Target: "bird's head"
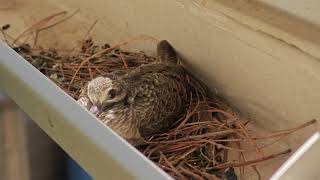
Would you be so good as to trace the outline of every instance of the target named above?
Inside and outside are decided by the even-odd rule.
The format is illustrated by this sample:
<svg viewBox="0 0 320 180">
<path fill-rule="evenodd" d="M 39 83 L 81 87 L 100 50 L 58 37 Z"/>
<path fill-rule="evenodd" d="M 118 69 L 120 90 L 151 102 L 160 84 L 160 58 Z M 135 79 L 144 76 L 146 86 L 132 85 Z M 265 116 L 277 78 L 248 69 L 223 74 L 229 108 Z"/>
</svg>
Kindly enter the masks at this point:
<svg viewBox="0 0 320 180">
<path fill-rule="evenodd" d="M 97 77 L 88 83 L 87 92 L 88 92 L 88 96 L 93 105 L 91 109 L 97 108 L 100 111 L 102 111 L 109 107 L 110 107 L 115 104 L 124 100 L 127 94 L 127 91 L 126 91 L 118 80 L 109 78 L 110 77 Z"/>
</svg>

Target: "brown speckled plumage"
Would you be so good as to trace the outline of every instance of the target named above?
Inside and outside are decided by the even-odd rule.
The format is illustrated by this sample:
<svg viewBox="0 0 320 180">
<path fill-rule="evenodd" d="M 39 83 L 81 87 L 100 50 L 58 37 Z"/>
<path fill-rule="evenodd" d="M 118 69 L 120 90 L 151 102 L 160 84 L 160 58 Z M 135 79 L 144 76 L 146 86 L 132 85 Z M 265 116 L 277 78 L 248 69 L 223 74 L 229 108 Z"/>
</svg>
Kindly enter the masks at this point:
<svg viewBox="0 0 320 180">
<path fill-rule="evenodd" d="M 114 72 L 109 74 L 104 77 L 99 77 L 91 81 L 83 90 L 78 101 L 89 110 L 92 104 L 100 108 L 101 112 L 97 114 L 98 118 L 125 139 L 134 145 L 140 144 L 142 138 L 153 135 L 169 127 L 174 122 L 184 109 L 186 97 L 186 90 L 185 71 L 183 67 L 177 64 L 177 59 L 175 51 L 167 41 L 161 41 L 157 47 L 157 53 L 159 62 L 147 65 L 143 65 L 128 73 L 118 72 Z M 88 98 L 90 102 L 87 105 L 80 102 L 87 102 Z"/>
</svg>

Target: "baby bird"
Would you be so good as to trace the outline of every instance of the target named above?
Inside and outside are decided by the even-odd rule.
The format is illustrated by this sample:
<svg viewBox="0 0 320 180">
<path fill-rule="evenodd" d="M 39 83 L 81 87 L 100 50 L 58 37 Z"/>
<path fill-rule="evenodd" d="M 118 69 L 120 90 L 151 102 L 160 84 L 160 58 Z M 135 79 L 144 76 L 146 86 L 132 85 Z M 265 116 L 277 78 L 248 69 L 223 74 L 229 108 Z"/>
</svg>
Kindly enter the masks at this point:
<svg viewBox="0 0 320 180">
<path fill-rule="evenodd" d="M 113 72 L 108 74 L 103 77 L 98 77 L 89 82 L 87 86 L 83 88 L 78 102 L 97 116 L 100 120 L 133 145 L 138 145 L 143 143 L 143 139 L 156 134 L 170 127 L 184 110 L 187 94 L 186 87 L 187 83 L 185 79 L 186 71 L 181 65 L 177 64 L 177 56 L 175 50 L 167 41 L 163 40 L 158 43 L 157 48 L 157 56 L 158 62 L 141 66 L 130 72 L 126 73 L 119 71 Z"/>
</svg>

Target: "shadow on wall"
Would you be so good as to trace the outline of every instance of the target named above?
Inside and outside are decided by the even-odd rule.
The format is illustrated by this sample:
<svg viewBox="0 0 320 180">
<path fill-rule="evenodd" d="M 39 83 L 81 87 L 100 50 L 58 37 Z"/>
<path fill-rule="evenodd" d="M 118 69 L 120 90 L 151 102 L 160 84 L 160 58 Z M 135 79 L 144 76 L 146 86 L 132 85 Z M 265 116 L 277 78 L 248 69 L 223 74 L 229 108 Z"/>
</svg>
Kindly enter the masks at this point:
<svg viewBox="0 0 320 180">
<path fill-rule="evenodd" d="M 67 158 L 67 169 L 68 179 L 71 180 L 92 180 L 94 179 L 76 163 L 72 158 L 68 157 Z"/>
</svg>

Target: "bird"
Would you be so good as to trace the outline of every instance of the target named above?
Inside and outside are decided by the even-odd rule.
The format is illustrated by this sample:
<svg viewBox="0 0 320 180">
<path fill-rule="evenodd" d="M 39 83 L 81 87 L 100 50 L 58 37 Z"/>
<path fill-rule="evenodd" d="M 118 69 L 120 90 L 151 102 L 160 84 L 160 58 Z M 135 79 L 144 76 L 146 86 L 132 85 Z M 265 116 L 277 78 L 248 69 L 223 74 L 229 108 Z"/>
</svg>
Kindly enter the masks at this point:
<svg viewBox="0 0 320 180">
<path fill-rule="evenodd" d="M 178 61 L 177 53 L 170 43 L 166 40 L 162 40 L 157 45 L 157 61 L 153 63 L 142 65 L 129 72 L 120 71 L 115 71 L 95 78 L 87 83 L 87 84 L 81 91 L 78 101 L 81 105 L 98 117 L 102 122 L 130 143 L 135 146 L 143 144 L 145 139 L 169 128 L 177 119 L 184 112 L 187 99 L 187 89 L 186 70 Z"/>
</svg>

